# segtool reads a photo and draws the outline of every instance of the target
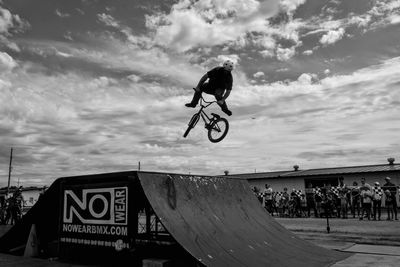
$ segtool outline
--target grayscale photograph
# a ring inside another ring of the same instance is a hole
[[[37,266],[240,267],[399,267],[400,256],[400,0],[38,0],[0,0],[0,266]]]

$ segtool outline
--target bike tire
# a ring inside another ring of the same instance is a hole
[[[223,140],[227,134],[229,129],[229,123],[227,119],[220,117],[222,118],[215,119],[211,124],[208,130],[208,138],[211,142],[215,143],[219,142]],[[218,137],[216,139],[213,135],[214,132],[219,132],[222,134]],[[224,128],[221,130],[222,126]]]
[[[197,113],[193,115],[188,125],[188,127],[183,136],[185,138],[186,138],[192,128],[194,128],[198,121],[199,121],[200,115]]]

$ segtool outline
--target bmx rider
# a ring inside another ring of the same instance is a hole
[[[234,64],[231,60],[226,60],[223,64],[223,66],[219,66],[214,68],[206,73],[200,80],[197,86],[196,86],[194,95],[192,101],[189,103],[185,104],[185,106],[194,108],[197,105],[203,91],[208,94],[214,95],[216,99],[218,104],[223,112],[224,112],[231,117],[232,113],[227,107],[226,100],[229,96],[232,89],[233,78],[231,72],[233,70]]]

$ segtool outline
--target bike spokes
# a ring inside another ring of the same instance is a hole
[[[211,142],[218,142],[222,140],[226,135],[229,129],[229,125],[228,121],[224,118],[218,118],[212,122],[208,130],[208,137]]]

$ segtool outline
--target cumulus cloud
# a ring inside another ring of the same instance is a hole
[[[9,71],[16,67],[17,65],[17,64],[13,58],[8,54],[0,51],[0,71]]]
[[[264,72],[259,71],[259,72],[254,73],[253,76],[254,78],[258,78],[263,77],[265,76]]]
[[[0,6],[0,34],[6,35],[10,34],[10,30],[12,29],[16,31],[19,31],[24,29],[30,25],[25,21],[21,19],[19,15],[12,14],[9,10],[4,8]]]
[[[266,19],[277,13],[278,9],[278,1],[274,0],[259,1],[253,0],[225,0],[219,1],[201,0],[194,3],[182,0],[172,6],[170,14],[158,14],[146,17],[147,24],[148,28],[155,30],[155,40],[158,44],[169,47],[178,51],[186,51],[201,45],[204,46],[212,46],[224,44],[224,43],[234,41],[250,32],[261,32],[265,30],[267,26]]]
[[[295,46],[292,47],[288,48],[286,48],[278,47],[276,51],[277,57],[278,60],[282,61],[286,61],[293,57],[294,56],[296,52],[295,51]]]
[[[30,27],[29,23],[21,18],[19,15],[13,14],[7,9],[6,9],[1,6],[2,2],[0,2],[0,45],[3,45],[8,48],[16,52],[20,52],[19,46],[14,42],[9,40],[9,37],[13,35],[13,33],[23,32],[25,30]]]
[[[307,1],[305,0],[281,0],[279,3],[281,8],[289,14],[292,14],[297,8],[299,6],[305,3]]]
[[[311,84],[314,78],[315,79],[316,79],[316,75],[314,74],[304,73],[302,74],[298,77],[298,81],[302,84]]]
[[[345,33],[345,30],[342,28],[337,29],[339,30],[331,30],[329,31],[321,37],[320,42],[321,44],[325,45],[329,45],[333,44],[342,39]]]

